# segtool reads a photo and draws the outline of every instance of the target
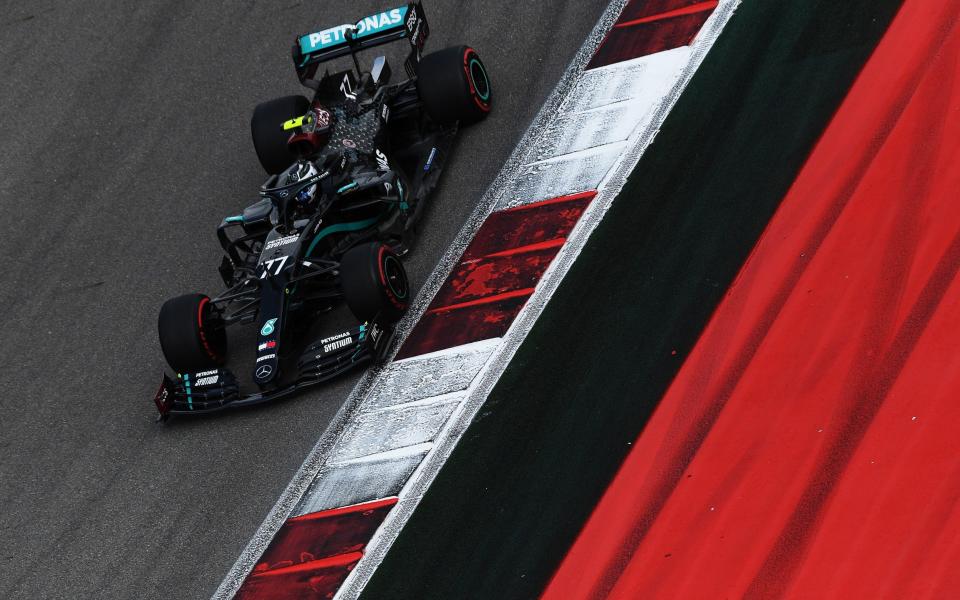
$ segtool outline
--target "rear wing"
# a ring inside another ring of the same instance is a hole
[[[292,54],[298,77],[302,83],[308,79],[313,79],[319,64],[366,49],[392,42],[405,38],[409,39],[412,49],[409,61],[419,61],[429,30],[421,2],[412,3],[366,17],[354,24],[346,24],[299,36],[293,45]]]

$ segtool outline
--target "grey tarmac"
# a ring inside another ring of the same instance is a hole
[[[156,314],[163,300],[183,292],[218,292],[219,247],[213,233],[220,220],[252,202],[264,177],[249,141],[249,116],[257,102],[299,91],[288,50],[295,36],[393,7],[370,1],[70,2],[7,0],[0,16],[0,232],[0,307],[0,598],[205,598],[212,594],[357,381],[357,374],[279,404],[202,419],[155,424],[151,401],[164,365],[156,338]],[[605,0],[531,2],[426,0],[431,32],[428,50],[466,42],[477,49],[492,74],[496,103],[490,119],[462,135],[454,160],[422,223],[420,239],[407,261],[413,285],[421,285],[450,244],[605,7]],[[250,329],[230,336],[239,376],[247,379],[255,332]],[[330,315],[330,334],[348,321],[342,312]]]

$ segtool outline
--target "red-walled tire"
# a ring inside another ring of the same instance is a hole
[[[225,329],[210,305],[208,296],[200,294],[189,294],[167,300],[161,308],[158,320],[159,337],[162,351],[170,367],[178,373],[192,373],[218,367],[224,362],[227,352],[227,341]]]
[[[467,46],[458,46],[444,49],[424,56],[417,67],[417,88],[428,114],[436,121],[442,124],[449,124],[455,122],[470,124],[480,121],[490,112],[492,104],[492,90],[489,76],[485,67],[475,50]]]
[[[345,300],[352,313],[362,322],[372,321],[376,318],[386,323],[395,322],[405,313],[409,305],[410,295],[410,288],[406,273],[402,263],[398,257],[384,245],[378,242],[358,245],[346,252],[341,261],[340,280]]]

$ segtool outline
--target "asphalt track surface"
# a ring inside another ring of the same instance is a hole
[[[351,20],[388,7],[380,2],[124,2],[61,3],[14,0],[0,14],[0,207],[4,215],[0,249],[5,260],[0,285],[0,598],[203,598],[213,592],[353,386],[356,375],[274,406],[163,426],[155,423],[151,400],[163,365],[156,337],[156,314],[164,298],[193,291],[218,292],[219,248],[213,233],[221,218],[252,202],[263,177],[249,141],[248,118],[256,102],[300,91],[288,56],[295,34]],[[421,239],[407,261],[413,284],[422,284],[473,208],[607,4],[604,0],[555,2],[427,2],[432,33],[428,50],[466,42],[478,49],[494,79],[496,106],[488,122],[463,134],[454,160],[423,223]],[[230,337],[235,351],[250,350],[253,332]]]

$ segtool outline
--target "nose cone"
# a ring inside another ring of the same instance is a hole
[[[266,360],[257,363],[254,369],[254,381],[260,386],[265,386],[275,379],[279,371],[276,356],[265,355],[259,358],[265,358]]]
[[[253,380],[257,385],[262,387],[272,382],[277,378],[279,371],[278,349],[279,317],[268,318],[262,323],[260,333],[260,342],[257,349],[257,357],[253,372]]]

